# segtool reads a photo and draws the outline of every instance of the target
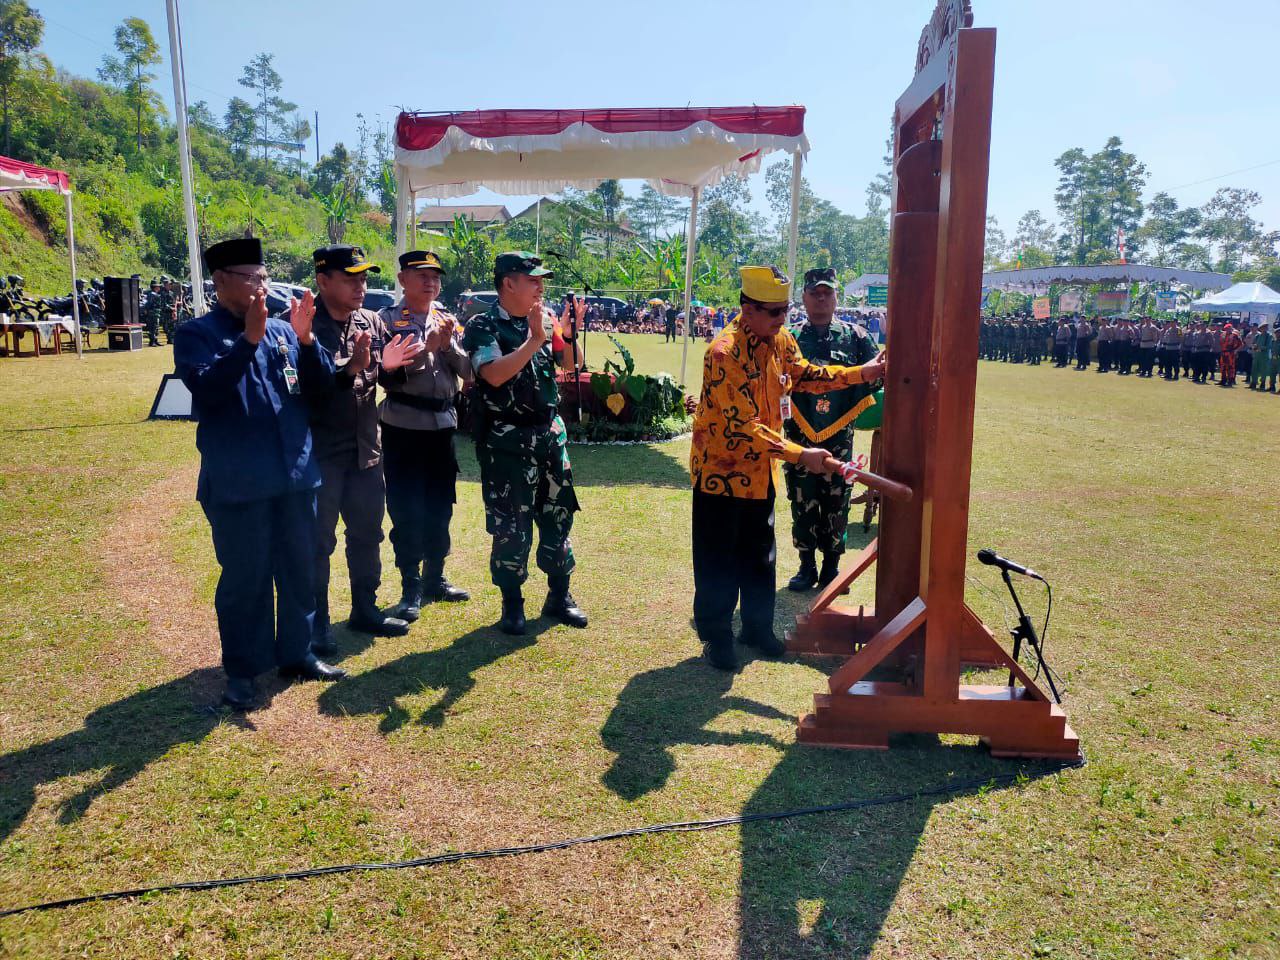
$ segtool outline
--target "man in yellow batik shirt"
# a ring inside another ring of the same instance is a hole
[[[741,267],[741,314],[710,344],[705,355],[702,391],[694,421],[690,465],[693,488],[692,544],[695,587],[694,622],[708,662],[719,669],[736,669],[731,620],[741,597],[742,643],[770,656],[780,656],[786,649],[773,630],[776,581],[775,566],[774,504],[778,461],[798,463],[811,473],[831,474],[840,464],[822,447],[805,448],[783,436],[783,421],[790,416],[791,392],[823,392],[881,379],[885,370],[882,358],[859,367],[809,364],[801,355],[795,339],[784,327],[790,303],[790,279],[774,266]]]

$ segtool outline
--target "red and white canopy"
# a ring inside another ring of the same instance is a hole
[[[407,175],[407,187],[412,193],[439,198],[469,195],[484,187],[506,194],[536,194],[558,192],[569,186],[590,190],[606,179],[643,179],[664,194],[687,197],[731,174],[745,176],[759,170],[762,157],[769,152],[808,153],[803,106],[765,107],[751,106],[718,108],[637,108],[581,110],[491,110],[437,114],[401,113],[396,125],[396,162]]]
[[[42,167],[5,157],[0,156],[0,193],[18,190],[54,190],[66,196],[71,193],[69,178],[65,172]]]

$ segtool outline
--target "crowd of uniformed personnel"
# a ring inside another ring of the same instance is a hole
[[[1104,317],[1066,316],[1053,320],[1039,320],[1023,315],[982,318],[979,339],[979,354],[982,359],[1036,365],[1052,358],[1055,368],[1073,364],[1076,370],[1087,370],[1096,362],[1096,372],[1171,380],[1187,379],[1199,383],[1215,382],[1224,387],[1233,387],[1242,376],[1250,389],[1275,393],[1280,372],[1280,339],[1273,328],[1255,324],[1242,329],[1230,320],[1195,319],[1187,321],[1146,317]]]
[[[568,590],[575,562],[569,536],[577,504],[558,401],[556,368],[573,369],[583,357],[576,341],[585,308],[581,300],[565,310],[562,325],[541,303],[548,271],[532,253],[502,253],[495,259],[496,304],[462,329],[437,301],[445,269],[434,253],[414,250],[399,257],[402,300],[378,313],[363,308],[367,273],[379,271],[358,247],[337,245],[314,251],[317,295],[293,300],[285,318],[268,318],[266,299],[269,280],[259,239],[226,240],[204,252],[218,298],[211,312],[177,327],[173,338],[176,370],[192,394],[201,464],[196,496],[208,518],[220,573],[215,602],[226,681],[223,703],[238,710],[255,704],[257,677],[274,667],[282,677],[333,681],[345,673],[328,662],[337,652],[328,605],[329,568],[342,518],[352,601],[349,629],[376,635],[403,635],[426,602],[460,602],[470,597],[443,576],[458,469],[454,448],[459,387],[470,383],[479,418],[474,432],[491,547],[491,573],[503,596],[500,630],[526,633],[522,589],[537,527],[537,564],[549,577],[543,615],[583,628],[588,620]],[[400,604],[385,612],[377,604],[384,508],[391,518],[391,538],[402,587]]]
[[[169,276],[152,277],[148,288],[140,297],[140,315],[150,346],[161,346],[159,336],[162,331],[168,343],[173,344],[176,328],[191,317],[189,296],[183,284]]]

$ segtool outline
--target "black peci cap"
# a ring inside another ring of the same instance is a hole
[[[211,272],[235,266],[252,265],[259,266],[264,264],[261,240],[257,238],[234,238],[211,246],[204,253],[205,266]]]

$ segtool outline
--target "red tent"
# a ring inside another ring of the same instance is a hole
[[[416,195],[444,198],[472,194],[481,187],[512,194],[556,192],[571,186],[590,190],[606,179],[643,179],[663,194],[692,197],[685,281],[685,355],[692,322],[690,306],[698,205],[702,190],[729,175],[745,176],[758,171],[765,153],[784,151],[793,155],[792,210],[787,269],[794,274],[801,157],[808,151],[803,106],[764,107],[760,106],[712,108],[640,108],[572,110],[488,110],[446,113],[400,113],[396,127],[397,208],[402,222],[416,223]],[[397,253],[406,249],[406,233],[401,229],[397,238]],[[686,372],[682,357],[681,380]]]
[[[5,157],[0,156],[0,193],[24,190],[52,190],[64,195],[67,223],[67,238],[70,260],[73,296],[72,301],[74,332],[78,355],[82,355],[82,342],[79,309],[79,298],[75,295],[76,285],[76,269],[72,204],[72,191],[67,173],[61,171],[42,167]]]

